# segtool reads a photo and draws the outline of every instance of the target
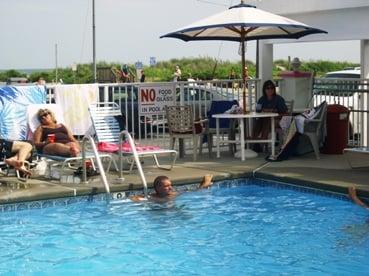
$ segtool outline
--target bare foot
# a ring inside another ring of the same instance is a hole
[[[20,167],[23,165],[23,162],[20,161],[12,158],[8,158],[10,159],[6,159],[5,162],[8,165],[15,168]]]
[[[15,169],[21,172],[26,176],[32,176],[31,170],[30,172],[24,165],[23,165],[19,167],[15,167]]]
[[[212,181],[213,175],[209,174],[207,175],[205,175],[202,180],[199,186],[200,189],[201,187],[201,189],[210,187],[213,183]]]

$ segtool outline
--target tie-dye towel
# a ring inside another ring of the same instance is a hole
[[[27,106],[30,104],[42,104],[46,102],[46,90],[45,86],[5,86],[0,88],[0,137],[4,139],[15,140],[22,140],[26,139],[27,129]]]
[[[89,105],[97,102],[98,96],[98,84],[84,84],[82,85],[59,85],[55,87],[55,99],[56,103],[60,105],[62,109],[65,122],[66,126],[71,130],[74,135],[84,135],[88,132],[92,125],[88,109]]]

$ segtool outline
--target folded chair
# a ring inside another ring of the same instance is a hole
[[[118,121],[122,118],[121,110],[118,104],[111,102],[103,102],[90,105],[89,110],[95,132],[99,151],[105,151],[117,153],[119,150],[119,141],[120,133],[123,129],[122,122]],[[154,146],[138,146],[137,149],[139,158],[148,157],[152,157],[157,167],[161,169],[170,170],[173,168],[177,157],[177,151],[174,150],[164,149]],[[162,166],[159,162],[157,155],[171,155],[171,164],[168,166]],[[124,144],[122,152],[125,157],[129,158],[133,157],[131,149]],[[132,170],[135,162],[130,162],[130,173]]]
[[[63,123],[64,121],[61,109],[59,105],[55,104],[32,104],[27,107],[27,111],[28,133],[28,138],[31,139],[33,138],[33,134],[36,129],[40,124],[37,115],[38,110],[47,108],[52,111],[55,115],[56,119],[58,123]],[[60,181],[62,178],[62,176],[67,174],[66,169],[71,169],[75,170],[78,166],[73,165],[73,163],[78,163],[82,161],[82,154],[76,157],[67,157],[37,153],[36,152],[37,157],[44,158],[48,161],[49,172],[51,173],[51,168],[56,166],[60,167],[59,169]],[[111,154],[106,153],[102,154],[98,154],[101,159],[108,159],[108,164],[106,170],[109,171],[112,162],[114,161]],[[92,152],[86,152],[86,159],[91,161],[92,166],[95,170],[94,162],[95,156]]]
[[[304,122],[304,131],[303,135],[308,137],[313,148],[316,158],[316,159],[320,159],[319,148],[325,137],[326,127],[326,122],[327,104],[328,103],[324,102],[314,109],[317,111],[315,112],[314,117],[310,119],[306,119]]]

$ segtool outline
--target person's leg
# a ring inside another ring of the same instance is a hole
[[[71,156],[78,156],[78,155],[80,152],[81,151],[80,146],[78,142],[77,143],[75,142],[71,142],[66,144],[67,145],[70,147],[70,152]]]
[[[255,120],[254,123],[252,135],[253,138],[259,138],[260,134],[261,134],[263,122],[262,118],[259,118]]]
[[[10,151],[15,155],[5,160],[6,164],[13,167],[18,170],[21,171],[26,174],[32,174],[28,171],[24,165],[24,161],[30,157],[31,156],[32,146],[30,143],[21,141],[15,141],[13,142],[12,142]]]
[[[262,118],[262,124],[261,135],[261,139],[268,139],[269,133],[270,135],[271,126],[271,122],[269,118]]]
[[[43,151],[44,154],[61,156],[70,157],[71,155],[71,150],[69,145],[60,143],[51,143],[44,146]]]
[[[19,141],[15,141],[13,142],[12,153],[16,153],[16,158],[17,156],[18,161],[24,162],[26,159],[30,158],[32,149],[33,148],[31,144],[27,142]]]

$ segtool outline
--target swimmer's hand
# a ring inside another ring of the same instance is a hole
[[[207,175],[205,175],[200,183],[199,188],[200,189],[205,189],[211,186],[212,184],[213,186],[212,177],[213,179],[213,175],[209,174]]]

